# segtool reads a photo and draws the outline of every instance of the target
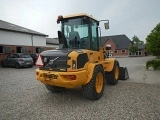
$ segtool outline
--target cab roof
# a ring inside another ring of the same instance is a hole
[[[62,18],[70,18],[74,17],[85,16],[90,18],[96,21],[99,21],[93,17],[91,16],[93,15],[89,15],[84,13],[80,13],[78,14],[74,14],[65,16]]]

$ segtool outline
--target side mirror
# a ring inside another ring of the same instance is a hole
[[[106,30],[109,29],[109,21],[105,23],[104,22],[104,26]]]
[[[111,50],[111,45],[107,45],[106,48],[106,50]]]

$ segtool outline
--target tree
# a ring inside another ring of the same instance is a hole
[[[143,45],[144,43],[144,41],[141,41],[135,34],[133,38],[132,36],[132,43],[133,43],[130,47],[130,49],[129,47],[130,52],[135,53],[138,51],[138,45]]]
[[[131,45],[129,49],[130,52],[134,53],[138,51],[138,46],[136,45]]]
[[[133,38],[132,36],[132,41],[134,45],[138,45],[140,42],[139,38],[138,38],[135,34]]]
[[[156,56],[160,57],[160,23],[157,24],[157,25],[151,32],[147,37],[146,40],[146,48],[147,52],[149,52]]]

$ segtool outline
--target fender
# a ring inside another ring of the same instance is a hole
[[[103,67],[105,72],[111,72],[114,66],[114,64],[117,60],[113,58],[108,58],[110,59],[106,59],[106,60],[102,62]]]
[[[90,82],[91,79],[94,71],[94,68],[98,65],[102,65],[99,63],[89,63],[87,67],[87,74],[88,78],[85,84],[88,84],[86,83]]]

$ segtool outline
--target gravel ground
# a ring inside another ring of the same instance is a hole
[[[0,68],[0,120],[61,120],[82,120],[86,119],[101,120],[133,120],[131,119],[138,120],[160,120],[160,84],[148,84],[140,82],[133,82],[134,79],[132,74],[136,73],[130,66],[127,71],[131,71],[132,78],[127,81],[121,81],[115,86],[106,85],[103,97],[97,101],[92,101],[84,99],[81,93],[81,89],[69,89],[62,93],[58,94],[54,94],[46,90],[43,84],[39,82],[35,79],[35,71],[36,67],[31,68],[18,69],[12,68]],[[120,63],[125,60],[127,60],[127,66],[129,66],[132,60],[124,58],[120,58]],[[136,64],[143,64],[140,59],[144,58],[136,58],[137,61],[141,61]]]

